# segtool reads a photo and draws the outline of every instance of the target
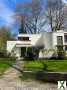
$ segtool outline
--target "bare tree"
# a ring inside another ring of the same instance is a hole
[[[21,20],[24,20],[20,22],[23,23],[24,23],[24,28],[26,29],[27,33],[36,33],[40,32],[40,31],[42,27],[45,23],[45,20],[42,20],[43,14],[42,6],[41,1],[42,0],[32,0],[32,2],[31,3],[23,4],[25,5],[21,4],[17,5],[17,10],[16,8],[18,16],[19,16],[24,19]]]
[[[15,39],[13,35],[11,32],[9,27],[3,26],[5,27],[0,28],[0,51],[5,51],[6,50],[6,46],[7,40],[15,40]]]
[[[22,22],[20,24],[21,29],[19,29],[26,33],[38,33],[42,31],[43,26],[46,27],[44,26],[48,24],[48,28],[50,25],[51,31],[55,31],[63,29],[66,29],[67,27],[67,16],[66,18],[67,14],[67,9],[63,3],[62,4],[62,0],[47,0],[47,6],[45,10],[45,8],[41,8],[45,5],[43,2],[43,6],[41,2],[45,0],[32,0],[32,2],[31,3],[27,3],[23,4],[22,3],[17,5],[16,12],[16,16],[20,17],[21,18],[16,21]],[[22,28],[22,27],[24,27],[23,31]],[[45,28],[44,29],[45,31]]]
[[[47,20],[49,24],[50,28],[51,26],[51,31],[55,31],[60,30],[65,28],[66,19],[65,14],[66,16],[65,11],[64,7],[65,7],[63,3],[62,4],[62,0],[48,0],[47,11],[46,12]]]

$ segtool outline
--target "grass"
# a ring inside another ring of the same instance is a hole
[[[44,71],[53,72],[67,72],[67,60],[40,60],[42,61],[38,60],[34,60],[36,61],[26,61],[25,65],[24,70],[29,71],[35,71],[33,73],[23,72],[24,73],[20,76],[21,80],[27,80],[32,79],[39,80],[35,77],[38,77],[38,74],[36,74],[40,71]],[[53,80],[52,82],[54,82]]]
[[[44,66],[40,61],[28,61],[25,65],[25,70],[35,71],[39,71],[43,70]]]
[[[10,68],[11,67],[10,64],[12,64],[16,61],[12,58],[0,58],[0,76],[2,76],[6,70]]]
[[[25,65],[25,70],[37,71],[46,70],[50,72],[67,72],[67,60],[49,60],[39,61],[35,60],[37,61],[28,61]]]
[[[43,62],[47,65],[47,69],[52,72],[67,72],[67,60],[59,60],[55,61],[57,60],[53,60],[51,61],[45,61]]]
[[[2,75],[10,66],[7,64],[1,61],[0,62],[0,75]]]

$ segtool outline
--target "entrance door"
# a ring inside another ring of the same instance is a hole
[[[59,51],[63,50],[63,37],[61,36],[57,36],[57,48]]]
[[[63,37],[61,36],[57,36],[57,49],[60,51],[64,50],[63,49]]]
[[[25,47],[21,47],[21,57],[24,57],[25,56],[26,48]]]
[[[57,36],[57,49],[58,57],[61,58],[63,57],[63,37],[61,36]]]

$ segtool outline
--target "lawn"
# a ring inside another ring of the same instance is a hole
[[[67,72],[67,60],[56,60],[58,61],[53,60],[51,61],[47,61],[43,62],[47,65],[47,69],[50,71],[55,72]]]
[[[4,74],[4,72],[10,68],[11,66],[9,65],[11,65],[16,61],[12,58],[0,58],[0,76]]]
[[[37,61],[30,61],[26,62],[25,66],[25,70],[36,71],[43,71],[43,70],[51,72],[67,72],[67,60],[47,60],[39,61],[35,60]]]

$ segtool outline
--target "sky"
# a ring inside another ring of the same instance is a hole
[[[25,3],[31,1],[29,0],[0,0],[0,27],[5,26],[9,26],[12,30],[14,32],[18,31],[17,30],[17,28],[15,24],[14,26],[15,21],[13,17],[15,11],[16,5],[17,3],[21,3],[21,2]]]
[[[67,0],[61,0],[65,3],[67,3]]]
[[[13,32],[17,32],[17,28],[15,24],[14,26],[15,21],[13,17],[15,9],[17,3],[21,3],[21,2],[25,3],[30,1],[32,0],[0,0],[0,27],[1,27],[5,25],[11,27],[11,29]],[[67,0],[63,0],[64,3],[67,3]]]

